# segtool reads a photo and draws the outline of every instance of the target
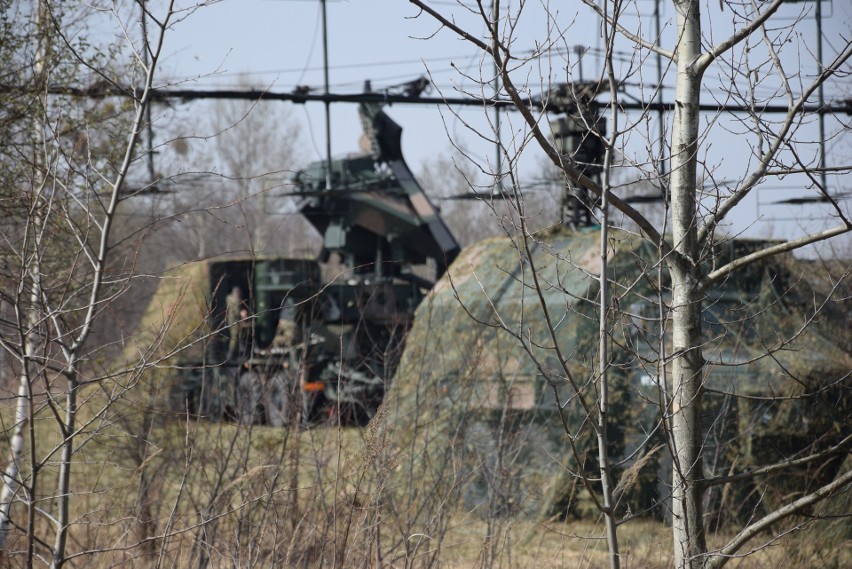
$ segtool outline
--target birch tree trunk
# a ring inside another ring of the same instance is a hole
[[[695,65],[701,53],[701,35],[699,5],[698,0],[675,0],[678,36],[675,105],[672,129],[671,184],[673,244],[675,253],[670,260],[673,301],[672,424],[673,458],[673,531],[675,566],[679,568],[700,567],[703,563],[700,557],[706,550],[702,510],[702,483],[703,475],[700,414],[703,359],[701,352],[701,316],[702,306],[699,287],[699,243],[697,235],[696,167],[697,161],[699,105],[701,73]]]
[[[32,218],[26,226],[26,236],[21,254],[22,260],[21,280],[17,293],[16,311],[21,350],[19,361],[20,368],[19,383],[15,408],[15,419],[9,451],[9,461],[3,474],[0,496],[0,552],[5,551],[11,522],[11,507],[21,486],[21,471],[25,439],[25,431],[30,419],[30,412],[32,401],[32,390],[30,368],[30,358],[35,355],[37,345],[39,316],[37,312],[41,296],[40,281],[40,234],[43,222],[40,213],[40,196],[44,186],[38,182],[41,178],[40,154],[44,139],[39,116],[33,118],[34,140],[38,142],[33,153],[31,199]],[[36,87],[41,88],[46,81],[45,65],[50,49],[46,20],[47,16],[44,0],[39,0],[35,13],[36,30],[38,35],[33,73],[36,78]],[[27,301],[23,303],[23,314],[21,300],[27,296]],[[35,106],[40,109],[44,107],[43,102]]]
[[[19,479],[22,459],[25,442],[24,432],[28,423],[29,413],[29,403],[31,396],[29,381],[29,376],[24,365],[19,377],[19,385],[15,410],[15,420],[13,433],[10,444],[9,461],[3,475],[3,484],[0,493],[0,551],[5,550],[11,518],[11,506],[20,486]]]

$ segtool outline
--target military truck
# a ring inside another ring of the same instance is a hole
[[[458,244],[405,163],[401,150],[401,129],[378,106],[365,104],[359,107],[365,136],[371,150],[364,155],[314,163],[293,178],[300,211],[323,237],[323,247],[317,258],[239,257],[201,261],[195,271],[205,291],[206,321],[196,349],[183,350],[169,398],[174,409],[216,419],[234,419],[246,424],[263,423],[278,426],[336,411],[356,422],[370,416],[380,404],[389,379],[395,371],[415,308],[459,252]]]

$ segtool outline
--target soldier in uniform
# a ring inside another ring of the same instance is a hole
[[[282,348],[290,347],[296,344],[297,337],[296,308],[290,300],[287,300],[280,310],[279,315],[279,319],[273,341],[273,347]]]
[[[242,293],[240,287],[234,286],[226,298],[226,319],[229,337],[227,356],[228,360],[234,360],[240,352],[241,321],[243,316],[243,312],[247,312],[243,305]]]

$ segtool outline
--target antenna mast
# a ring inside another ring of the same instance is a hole
[[[321,0],[322,14],[323,40],[323,60],[324,80],[325,110],[326,136],[326,164],[325,173],[326,189],[331,189],[332,171],[331,146],[330,102],[328,98],[329,94],[329,79],[328,46],[327,19],[326,0]]]

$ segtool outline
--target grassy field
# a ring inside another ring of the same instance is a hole
[[[116,400],[106,414],[92,415],[106,400],[102,392],[90,392],[82,416],[88,425],[78,434],[72,477],[70,559],[66,566],[96,569],[120,565],[182,567],[497,567],[514,568],[601,567],[607,565],[603,525],[593,520],[537,520],[520,514],[487,516],[485,506],[465,504],[456,496],[420,485],[405,472],[410,457],[392,445],[380,429],[318,426],[305,430],[239,426],[171,416],[132,401]],[[34,556],[45,556],[55,530],[49,518],[56,512],[57,446],[60,440],[53,415],[43,406],[32,424],[36,445],[27,449],[23,471],[34,497],[30,511],[22,500],[13,507],[16,528],[5,564],[13,568],[26,566],[27,522],[31,515]],[[732,567],[844,566],[850,559],[848,542],[804,548],[801,543],[786,539],[772,543],[745,559],[732,559]],[[662,522],[639,519],[621,527],[620,543],[624,568],[671,567],[670,533]],[[6,400],[2,414],[8,435],[11,400]],[[722,544],[731,531],[710,536],[711,543]]]

